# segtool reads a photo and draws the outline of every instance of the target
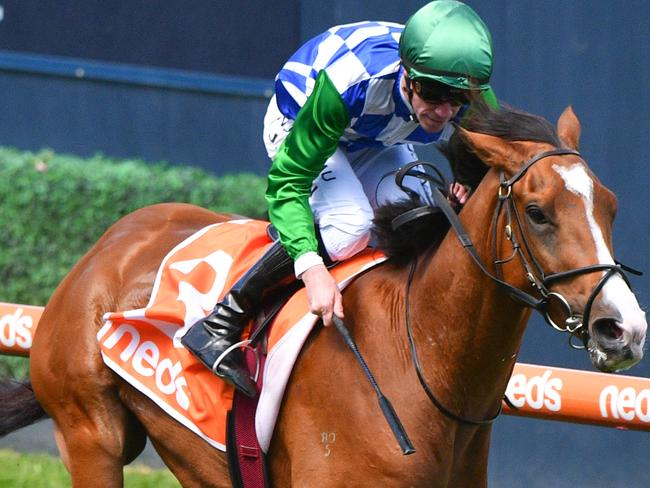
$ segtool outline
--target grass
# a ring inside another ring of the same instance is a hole
[[[4,449],[0,451],[0,486],[4,488],[62,488],[71,486],[68,474],[63,464],[59,458],[44,454],[23,454]],[[143,465],[125,466],[125,476],[124,487],[129,488],[143,488],[147,487],[164,488],[177,488],[181,486],[168,470],[151,469]]]

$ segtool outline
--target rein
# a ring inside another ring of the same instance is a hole
[[[630,287],[625,271],[638,275],[642,273],[620,263],[612,264],[597,264],[546,275],[535,257],[527,240],[512,194],[512,187],[535,163],[549,156],[564,155],[580,155],[577,151],[566,149],[555,149],[534,155],[508,180],[501,170],[498,199],[493,218],[493,245],[494,263],[497,269],[497,276],[491,273],[478,254],[472,241],[447,198],[437,186],[441,182],[422,171],[411,171],[416,166],[429,166],[440,176],[440,172],[433,165],[419,161],[413,162],[403,167],[395,176],[396,184],[411,196],[414,192],[401,184],[406,174],[426,180],[430,183],[433,200],[436,206],[426,205],[412,210],[394,220],[393,227],[395,229],[407,222],[426,214],[442,211],[445,215],[461,244],[482,272],[516,301],[539,312],[548,324],[559,331],[570,333],[569,342],[572,347],[581,349],[587,347],[589,339],[588,325],[592,306],[595,299],[609,279],[618,273]],[[501,402],[496,413],[485,419],[471,419],[457,415],[443,405],[432,392],[423,375],[417,353],[410,318],[410,290],[417,263],[413,260],[406,285],[405,298],[406,327],[413,363],[419,380],[430,401],[446,416],[460,423],[471,425],[482,425],[491,424],[500,415],[502,408]],[[567,300],[559,293],[548,290],[551,284],[562,280],[584,274],[600,271],[606,271],[590,294],[582,314],[573,313]],[[529,283],[541,295],[540,299],[502,280],[501,265],[513,259],[517,255],[522,263]],[[508,259],[500,260],[496,258],[497,230],[497,223],[501,214],[505,208],[507,222],[505,226],[506,237],[513,244],[513,253]],[[556,299],[566,309],[567,317],[563,328],[553,321],[548,309],[552,299]],[[513,215],[526,252],[533,264],[527,259],[515,234],[512,230]],[[578,346],[573,343],[574,336],[579,338],[584,345]],[[505,403],[514,408],[508,398],[504,397]]]

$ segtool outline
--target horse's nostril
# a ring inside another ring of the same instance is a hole
[[[593,327],[594,332],[602,337],[613,340],[616,340],[621,338],[623,334],[623,330],[617,325],[617,321],[613,319],[607,318],[599,319],[593,323],[592,327]]]

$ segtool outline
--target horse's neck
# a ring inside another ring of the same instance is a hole
[[[414,279],[410,301],[417,346],[421,364],[430,365],[425,375],[432,381],[443,398],[448,398],[449,407],[472,418],[488,417],[496,410],[508,381],[529,312],[512,301],[490,278],[483,274],[460,243],[454,232],[450,231],[434,256],[419,264],[421,271]],[[463,211],[461,219],[484,263],[492,263],[492,214],[496,203],[497,181],[495,175],[489,174]]]

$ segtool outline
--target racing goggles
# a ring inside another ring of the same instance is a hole
[[[426,102],[436,104],[440,104],[448,102],[454,106],[466,105],[470,103],[470,91],[451,87],[442,83],[427,79],[413,79],[412,84],[413,90],[420,98]]]

